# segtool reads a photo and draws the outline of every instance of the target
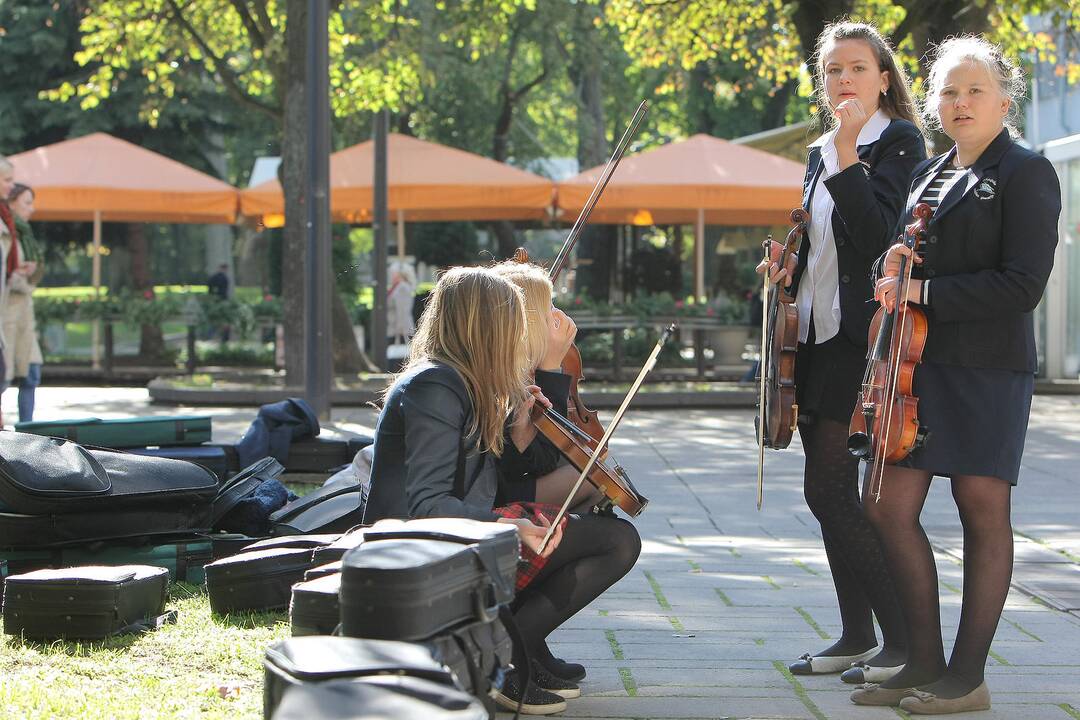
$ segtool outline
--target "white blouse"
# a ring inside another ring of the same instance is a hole
[[[795,302],[799,312],[799,341],[805,343],[809,337],[810,321],[813,316],[815,344],[824,343],[839,333],[841,317],[838,276],[838,261],[832,222],[834,201],[823,181],[840,171],[838,156],[834,141],[836,128],[816,139],[809,147],[820,147],[821,161],[817,175],[814,179],[808,208],[811,218],[808,229],[809,251],[806,268],[800,280]],[[857,138],[856,146],[864,146],[877,141],[892,120],[879,108],[864,125]]]

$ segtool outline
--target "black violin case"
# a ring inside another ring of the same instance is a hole
[[[491,622],[498,614],[499,608],[513,600],[519,549],[516,528],[512,525],[451,518],[435,518],[406,521],[382,521],[364,530],[364,542],[344,555],[340,594],[342,631],[345,636],[385,639],[414,640],[430,638],[447,629],[473,622]]]
[[[292,586],[289,613],[292,636],[319,635],[331,635],[339,624],[340,620],[339,604],[340,572],[333,572],[307,579]],[[305,578],[313,571],[309,570]]]
[[[267,648],[264,661],[264,717],[279,717],[275,712],[286,695],[297,687],[313,688],[336,683],[354,684],[359,680],[391,676],[403,676],[426,681],[446,689],[454,689],[454,679],[449,669],[436,658],[429,647],[410,643],[337,637],[318,636],[293,638],[276,643]],[[304,717],[319,717],[316,702]],[[410,717],[394,715],[372,715],[372,717]],[[353,712],[367,706],[356,703]],[[342,717],[358,717],[358,715],[342,715]]]
[[[316,565],[321,565],[341,561],[346,552],[358,546],[364,541],[367,528],[356,528],[343,534],[334,543],[315,549],[313,553],[313,559]]]
[[[365,487],[359,484],[347,483],[334,483],[322,487],[287,504],[270,515],[272,535],[288,535],[322,533],[342,533],[362,523],[366,500]]]
[[[39,570],[24,574],[10,576],[6,579],[3,609],[4,631],[9,634],[44,640],[67,638],[95,640],[118,634],[156,629],[163,623],[175,620],[175,612],[167,613],[169,571],[163,568],[135,565],[122,566],[92,566]]]
[[[289,607],[292,585],[303,580],[305,571],[312,567],[312,549],[308,547],[264,547],[217,560],[204,566],[207,590],[212,612],[219,615],[234,611],[257,611],[283,609]]]
[[[128,538],[210,532],[213,521],[213,511],[219,478],[199,464],[84,447],[70,441],[25,433],[0,431],[0,548],[38,548]]]

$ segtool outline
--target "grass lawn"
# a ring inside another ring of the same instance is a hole
[[[212,617],[204,588],[185,583],[171,584],[169,609],[178,610],[177,623],[154,632],[93,643],[62,642],[40,643],[4,635],[0,647],[0,717],[21,719],[70,718],[89,720],[191,718],[262,718],[262,660],[265,646],[291,635],[286,613],[241,614],[224,617]]]

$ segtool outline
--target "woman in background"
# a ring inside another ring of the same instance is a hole
[[[13,383],[18,385],[19,422],[28,422],[33,419],[36,387],[40,386],[43,358],[38,339],[32,294],[44,273],[40,250],[34,237],[29,221],[34,211],[34,191],[28,186],[16,182],[9,196],[9,203],[15,222],[19,257],[25,262],[11,276],[8,297],[3,309],[3,333],[6,343],[4,348],[6,373],[3,382],[3,390]]]

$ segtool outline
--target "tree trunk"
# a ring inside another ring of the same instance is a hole
[[[578,93],[578,140],[577,159],[582,170],[605,163],[608,158],[609,146],[606,138],[601,60],[594,21],[596,10],[591,4],[579,3],[576,7],[575,40],[572,58],[569,67],[570,78]],[[614,226],[595,226],[586,227],[578,243],[579,264],[576,288],[586,288],[590,297],[602,300],[608,299],[610,289],[609,276],[613,253]]]
[[[815,2],[808,2],[804,0],[799,2],[789,2],[796,6],[792,15],[792,21],[798,32],[803,53],[803,57],[811,71],[811,75],[815,75],[814,55],[817,39],[827,24],[852,13],[854,6],[853,0],[822,0]]]
[[[378,370],[370,361],[358,346],[352,326],[352,322],[340,293],[334,289],[332,300],[333,366],[335,374],[350,374],[366,371],[376,372]]]
[[[307,0],[287,0],[286,55],[282,94],[284,111],[281,149],[282,161],[279,172],[285,201],[285,225],[283,231],[283,258],[281,262],[285,351],[286,385],[298,386],[304,383],[303,349],[304,345],[304,292],[305,244],[307,165],[305,120],[306,112],[304,93],[306,50]]]
[[[138,223],[132,223],[127,226],[127,240],[130,257],[132,287],[136,294],[141,295],[147,292],[153,292],[153,282],[150,270],[148,242],[146,238],[144,226]],[[160,325],[142,324],[140,330],[139,357],[151,364],[164,362],[168,359],[163,334]]]

